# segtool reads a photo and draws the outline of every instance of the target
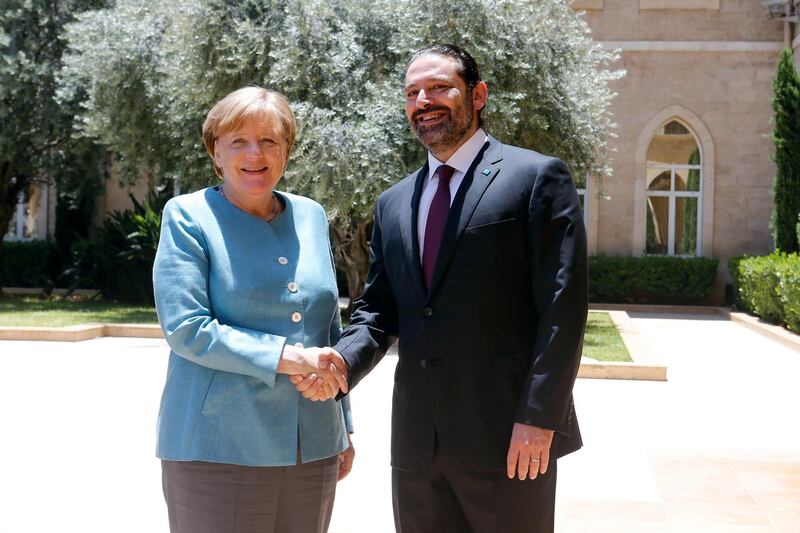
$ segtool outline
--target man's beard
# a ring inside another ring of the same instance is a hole
[[[410,122],[413,130],[422,144],[432,153],[445,152],[464,141],[464,137],[472,125],[473,108],[471,98],[465,97],[461,105],[451,109],[440,105],[415,111]],[[419,124],[416,119],[420,115],[436,111],[444,111],[447,115],[447,119],[438,125],[429,127]]]

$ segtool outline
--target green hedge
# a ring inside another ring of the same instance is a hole
[[[55,244],[46,240],[36,240],[32,241],[19,241],[5,242],[0,249],[0,285],[7,287],[44,287],[51,286],[61,271],[61,262]]]
[[[738,288],[741,287],[740,270],[740,263],[746,257],[740,256],[738,257],[731,257],[728,261],[728,271],[732,279],[734,290],[734,304],[735,308],[752,313],[753,311],[749,303]]]
[[[737,294],[736,304],[737,308],[750,312],[767,321],[785,325],[792,331],[800,333],[800,257],[797,253],[789,254],[776,252],[766,256],[732,258],[729,262],[729,268]]]
[[[717,259],[656,256],[635,257],[593,256],[589,258],[589,285],[590,301],[594,303],[636,303],[659,304],[700,304],[707,303],[707,299],[713,287],[718,263]]]

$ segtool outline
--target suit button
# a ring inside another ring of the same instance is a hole
[[[423,311],[423,313],[424,317],[428,318],[434,315],[433,310],[431,307],[425,307]]]
[[[286,257],[280,256],[277,260],[279,264],[284,266],[288,264],[288,260]]]
[[[290,292],[292,293],[296,293],[298,290],[298,284],[295,282],[290,282],[287,287]]]
[[[420,365],[423,370],[427,370],[428,366],[428,361],[424,359],[420,361]]]
[[[302,317],[301,313],[297,312],[294,312],[291,316],[291,318],[292,322],[297,323],[299,323],[302,319]]]

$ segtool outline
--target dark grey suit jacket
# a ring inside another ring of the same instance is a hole
[[[578,196],[568,171],[560,160],[501,143],[490,137],[465,176],[451,207],[430,289],[426,289],[422,275],[417,229],[418,207],[428,164],[383,193],[378,200],[371,246],[371,265],[364,293],[355,303],[349,325],[336,346],[350,367],[350,386],[354,386],[379,362],[390,345],[399,337],[399,358],[395,375],[392,420],[392,466],[407,470],[424,469],[432,459],[435,447],[463,466],[475,470],[504,469],[513,423],[519,422],[556,430],[550,456],[556,458],[580,448],[581,440],[571,394],[579,365],[588,304],[586,238]]]

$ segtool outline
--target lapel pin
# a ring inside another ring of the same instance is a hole
[[[490,173],[490,169],[487,168],[482,170],[482,174],[488,176]]]

